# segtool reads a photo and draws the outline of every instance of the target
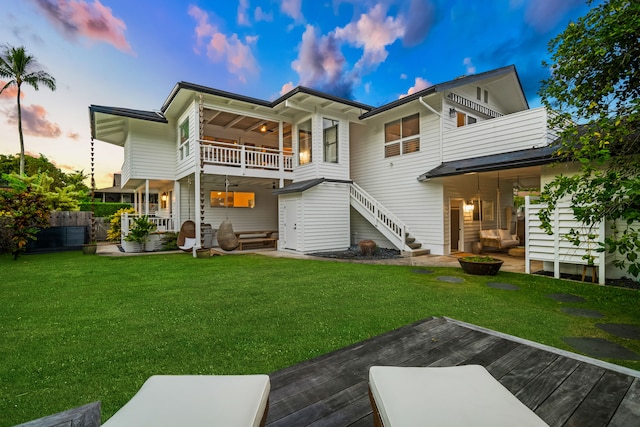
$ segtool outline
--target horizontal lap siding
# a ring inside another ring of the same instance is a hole
[[[358,212],[352,208],[351,211],[351,244],[356,244],[362,240],[374,240],[379,247],[393,249],[403,249],[401,248],[397,248],[366,219]]]
[[[441,183],[433,182],[422,183],[417,181],[418,176],[440,164],[439,155],[439,118],[420,104],[410,103],[407,107],[398,109],[391,114],[382,114],[368,122],[366,127],[352,126],[351,145],[351,176],[354,181],[407,225],[410,235],[426,248],[437,254],[443,251],[442,188]],[[420,111],[420,151],[400,156],[384,158],[384,124],[413,114]],[[364,227],[358,226],[358,230],[365,231]]]
[[[303,224],[304,253],[348,248],[350,244],[349,198],[350,198],[348,184],[324,183],[302,193]]]
[[[131,137],[127,143],[131,145],[129,154],[132,167],[131,174],[131,178],[144,179],[166,179],[173,180],[175,176],[175,145],[172,139],[172,133],[169,126],[164,124],[132,122],[130,132]]]
[[[546,145],[546,112],[542,107],[480,122],[444,132],[444,162],[515,151]]]
[[[189,110],[184,114],[180,118],[177,122],[172,124],[173,136],[173,149],[174,163],[177,164],[176,169],[176,180],[193,173],[195,169],[196,156],[196,152],[199,148],[199,145],[197,141],[199,132],[199,124],[196,115],[195,103],[193,103]],[[181,160],[180,157],[177,131],[177,127],[188,117],[189,121],[189,155]]]

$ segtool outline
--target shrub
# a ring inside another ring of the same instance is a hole
[[[88,202],[81,202],[80,205],[80,211],[92,211],[92,204],[93,206],[94,217],[105,217],[103,218],[111,217],[115,213],[122,209],[132,208],[131,204],[127,203],[118,203]]]
[[[107,240],[114,242],[120,242],[121,236],[121,216],[125,213],[133,214],[136,211],[131,207],[119,209],[111,215],[110,220],[110,228],[107,234]]]

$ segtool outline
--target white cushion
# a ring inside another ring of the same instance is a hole
[[[480,230],[480,237],[483,238],[493,238],[497,237],[495,234],[494,230]]]
[[[215,376],[153,376],[148,379],[130,401],[103,425],[109,427],[122,427],[207,426],[251,427],[259,426],[267,405],[270,388],[269,376],[265,375]]]
[[[504,426],[512,427],[547,426],[545,422],[516,398],[481,366],[477,365],[452,367],[371,367],[369,374],[369,386],[382,420],[384,427],[403,427],[431,425],[440,427],[453,426],[495,427]]]
[[[196,240],[195,238],[185,238],[185,241],[183,246],[179,246],[180,249],[185,250],[193,248],[195,246]]]
[[[500,229],[496,231],[498,231],[500,239],[503,240],[511,240],[513,239],[511,234],[509,230],[501,229]]]

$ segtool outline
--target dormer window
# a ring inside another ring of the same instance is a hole
[[[417,152],[420,150],[420,125],[419,114],[416,114],[385,124],[385,146],[384,148],[385,158]]]

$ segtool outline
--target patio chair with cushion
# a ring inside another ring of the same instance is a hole
[[[265,426],[268,409],[268,398],[270,390],[270,383],[268,375],[199,375],[171,376],[157,375],[149,378],[132,398],[103,425],[107,427],[130,427],[209,426],[252,427]]]
[[[195,223],[191,220],[186,220],[182,225],[178,234],[177,241],[177,245],[181,250],[188,251],[194,247],[196,243],[195,227]]]
[[[369,372],[369,393],[374,415],[374,426],[379,427],[432,425],[441,427],[452,426],[498,427],[503,426],[547,426],[547,424],[514,396],[491,375],[484,367],[476,365],[449,367],[392,367],[372,366]]]

